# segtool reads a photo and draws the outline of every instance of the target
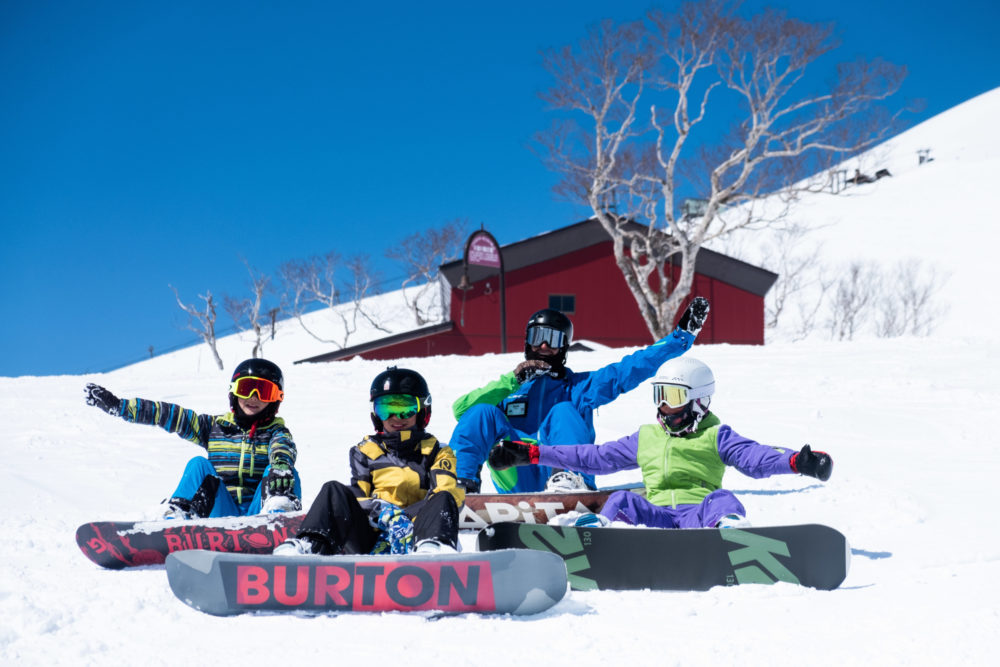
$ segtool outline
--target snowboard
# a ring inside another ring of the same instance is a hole
[[[80,526],[76,532],[76,541],[85,556],[101,567],[115,569],[164,563],[168,554],[179,551],[196,549],[257,554],[269,554],[273,548],[295,533],[305,517],[305,512],[295,512],[210,519],[127,522],[109,521],[88,523]]]
[[[498,493],[486,494],[466,494],[464,506],[460,509],[459,528],[466,530],[478,530],[497,523],[506,522],[536,524],[545,524],[554,516],[575,510],[582,513],[599,511],[613,491],[622,490],[643,493],[644,489],[641,483],[594,490],[563,492],[548,491],[528,493],[502,494]]]
[[[566,561],[571,588],[575,590],[707,590],[712,587],[754,583],[771,584],[781,581],[824,590],[836,589],[845,579],[849,568],[850,548],[845,536],[833,528],[816,524],[730,529],[662,529],[605,527],[591,528],[502,523],[480,530],[476,540],[480,551],[516,548],[529,548],[558,554]]]
[[[568,587],[565,563],[556,554],[521,549],[484,553],[384,555],[292,556],[255,555],[196,550],[172,552],[165,561],[169,584],[175,595],[189,606],[208,614],[223,616],[255,611],[324,613],[341,612],[434,611],[452,613],[536,614],[549,608],[563,598]]]

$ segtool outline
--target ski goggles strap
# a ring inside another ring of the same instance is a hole
[[[421,410],[421,403],[418,397],[406,394],[386,394],[388,395],[378,396],[372,402],[372,409],[374,413],[379,419],[384,420],[388,419],[394,415],[400,419],[408,419],[415,416]]]
[[[263,378],[252,376],[243,376],[233,381],[230,386],[230,392],[239,398],[248,399],[256,392],[259,399],[264,402],[283,401],[283,391],[277,384],[270,380]]]
[[[526,341],[528,345],[535,347],[541,346],[544,343],[553,349],[558,349],[566,346],[568,341],[565,332],[546,326],[535,326],[528,329],[526,333]]]

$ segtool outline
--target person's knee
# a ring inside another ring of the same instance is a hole
[[[200,456],[196,456],[189,460],[186,465],[185,470],[186,473],[199,473],[203,475],[217,475],[215,468],[207,458]]]

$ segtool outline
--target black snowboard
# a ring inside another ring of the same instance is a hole
[[[252,611],[285,612],[357,612],[422,611],[534,614],[546,610],[564,597],[567,589],[567,575],[564,561],[552,554],[523,549],[484,553],[336,556],[283,556],[236,554],[196,550],[171,553],[166,561],[167,578],[174,594],[191,607],[212,615],[233,615]]]
[[[305,512],[296,512],[211,519],[146,521],[142,522],[95,522],[81,525],[76,532],[76,542],[85,556],[102,567],[114,569],[164,563],[168,554],[177,551],[195,549],[248,553],[270,553],[273,547],[294,535],[305,516]]]
[[[707,590],[714,586],[754,583],[771,584],[782,581],[825,590],[836,589],[848,575],[850,549],[846,538],[831,527],[814,524],[733,529],[713,529],[584,528],[508,523],[499,523],[480,531],[477,539],[479,551],[515,548],[528,548],[556,553],[566,561],[571,587],[575,590],[609,589],[614,590]]]

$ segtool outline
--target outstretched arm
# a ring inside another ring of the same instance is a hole
[[[740,435],[724,424],[719,429],[717,440],[719,454],[725,464],[736,468],[745,475],[755,478],[764,478],[776,474],[800,473],[826,482],[832,473],[833,459],[825,452],[813,452],[808,444],[799,451],[777,446],[767,446]]]
[[[489,463],[495,470],[503,470],[517,466],[539,464],[591,474],[604,474],[638,468],[637,457],[638,432],[617,440],[608,442],[601,445],[594,444],[560,445],[550,446],[516,440],[503,440],[497,443],[489,454]]]
[[[158,426],[187,440],[204,447],[207,443],[213,419],[212,415],[201,415],[171,403],[152,401],[144,399],[120,399],[107,389],[92,383],[85,387],[86,404],[97,407],[114,416],[119,416],[127,422]]]
[[[580,374],[586,378],[573,387],[573,400],[578,409],[589,408],[593,409],[611,402],[623,393],[630,391],[654,375],[663,363],[684,353],[691,347],[709,312],[709,302],[702,297],[696,297],[686,310],[674,331],[651,345],[627,356],[619,361],[592,372]]]

